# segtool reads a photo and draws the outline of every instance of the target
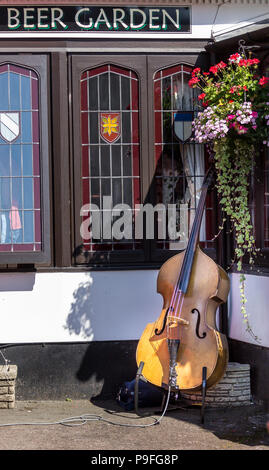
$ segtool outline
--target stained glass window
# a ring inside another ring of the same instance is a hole
[[[23,67],[10,64],[0,65],[0,195],[0,252],[32,252],[41,250],[41,225],[40,202],[40,177],[39,154],[39,115],[38,92],[39,80],[37,74],[33,71]]]
[[[177,214],[176,218],[177,232],[183,234],[179,241],[172,242],[167,239],[157,243],[158,249],[185,249],[200,195],[200,190],[208,164],[203,145],[196,144],[191,140],[192,134],[192,121],[198,109],[197,92],[187,85],[191,77],[192,68],[186,65],[179,64],[159,71],[154,76],[154,103],[155,125],[155,193],[156,201],[166,205],[175,203]],[[208,248],[212,245],[211,239],[214,235],[213,212],[213,204],[212,195],[208,194],[204,217],[202,222],[200,234],[201,247]],[[184,210],[188,213],[184,215]]]
[[[134,221],[134,205],[140,203],[140,176],[139,119],[138,77],[133,71],[113,65],[106,65],[88,70],[82,73],[81,78],[81,133],[82,155],[82,193],[83,205],[94,204],[101,210],[101,221],[100,238],[84,239],[84,249],[90,252],[101,251],[134,250],[140,246],[140,242],[134,239],[134,229],[130,237],[125,236],[122,240],[106,237],[104,223],[105,213],[111,209],[104,204],[104,197],[110,198],[112,208],[119,204],[127,204],[130,208],[133,225]],[[112,223],[116,220],[112,217]]]

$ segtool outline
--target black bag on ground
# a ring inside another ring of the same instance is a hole
[[[138,407],[160,406],[162,402],[163,396],[163,390],[143,380],[139,379],[138,384]],[[120,406],[124,408],[126,411],[130,411],[134,409],[135,384],[136,380],[134,379],[131,381],[127,381],[123,383],[118,392],[116,400]]]

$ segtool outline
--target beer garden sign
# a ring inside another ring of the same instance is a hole
[[[0,7],[0,32],[17,31],[57,31],[61,32],[66,31],[76,32],[87,31],[114,32],[112,31],[125,32],[150,32],[187,33],[191,32],[191,7],[166,7],[154,8],[148,7],[134,8],[130,7],[94,6],[87,7],[83,6],[66,6],[16,7],[12,7]]]

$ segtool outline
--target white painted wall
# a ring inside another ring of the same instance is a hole
[[[250,324],[254,334],[258,336],[259,342],[258,342],[247,332],[240,309],[240,296],[239,285],[240,274],[231,274],[231,289],[229,299],[229,337],[238,340],[266,347],[269,347],[269,277],[246,275],[245,292],[247,300],[246,308]]]
[[[55,273],[22,273],[0,274],[0,343],[35,342],[54,342],[77,341],[124,340],[139,339],[147,323],[156,320],[160,313],[162,305],[162,297],[156,293],[156,282],[158,271],[152,270],[138,271]]]
[[[45,273],[24,273],[0,274],[0,343],[37,342],[52,342],[122,340],[139,339],[147,323],[157,320],[162,307],[162,298],[156,291],[157,270],[136,270],[138,271]],[[269,347],[269,278],[260,276],[246,276],[247,309],[253,330],[260,340],[260,345]],[[257,345],[256,341],[246,332],[240,309],[239,275],[232,274],[229,301],[229,337]]]

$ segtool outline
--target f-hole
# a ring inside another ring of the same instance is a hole
[[[203,339],[206,337],[207,333],[205,332],[201,333],[203,334],[201,336],[199,332],[200,322],[200,313],[198,309],[194,308],[191,312],[193,313],[197,313],[197,317],[196,330],[196,334],[198,338]]]

